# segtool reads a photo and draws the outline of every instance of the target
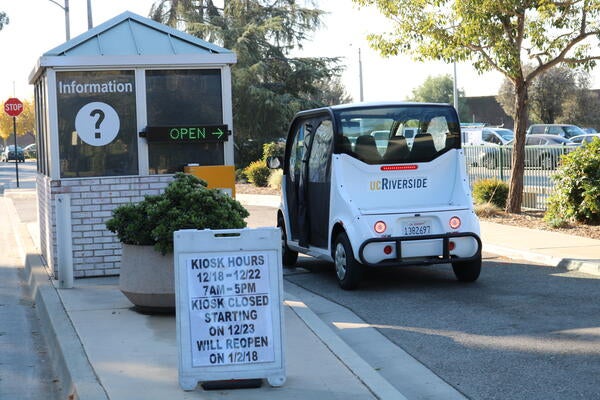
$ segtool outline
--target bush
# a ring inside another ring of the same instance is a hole
[[[485,203],[480,203],[475,205],[474,210],[477,216],[480,217],[493,217],[499,214],[500,214],[501,210],[498,206],[489,202],[483,202]]]
[[[283,171],[280,167],[279,169],[273,170],[268,180],[268,185],[270,188],[277,189],[281,189],[281,185],[283,176]]]
[[[600,138],[593,141],[562,157],[561,164],[553,177],[555,188],[553,193],[548,200],[547,211],[544,218],[547,222],[555,224],[559,222],[572,220],[591,225],[600,225]]]
[[[264,160],[253,161],[248,167],[244,168],[244,173],[247,177],[248,181],[256,186],[262,187],[266,187],[268,184],[268,180],[271,172]]]
[[[136,245],[154,245],[155,249],[163,254],[173,251],[173,232],[182,229],[226,229],[243,228],[247,225],[244,220],[250,213],[238,202],[219,190],[215,189],[208,189],[205,182],[193,176],[178,172],[175,177],[162,194],[153,196],[146,196],[144,200],[136,204],[127,204],[114,209],[112,218],[105,222],[107,229],[116,234],[122,243]]]
[[[269,157],[273,157],[277,156],[282,157],[284,156],[285,148],[285,143],[277,142],[272,142],[270,143],[265,143],[263,146],[263,160],[266,161]]]
[[[476,204],[480,204],[489,202],[502,209],[505,208],[509,190],[508,184],[498,179],[484,179],[478,181],[473,184],[473,196]]]

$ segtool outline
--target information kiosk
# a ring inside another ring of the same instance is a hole
[[[172,180],[172,175],[191,164],[202,167],[211,166],[210,173],[230,175],[229,184],[233,186],[233,151],[231,89],[231,67],[237,60],[233,52],[135,14],[126,12],[47,52],[40,57],[30,76],[30,81],[35,87],[38,163],[37,185],[41,251],[56,276],[63,269],[72,268],[74,278],[119,274],[121,246],[115,235],[105,229],[104,223],[118,205],[141,200],[144,195],[158,194]],[[68,228],[72,235],[57,235],[57,221],[70,221]],[[57,199],[69,207],[56,207]]]

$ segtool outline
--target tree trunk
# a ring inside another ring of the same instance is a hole
[[[515,83],[515,140],[513,145],[512,158],[512,172],[509,185],[509,191],[506,209],[507,213],[520,213],[523,195],[524,155],[525,157],[525,140],[527,124],[528,87],[525,81],[521,79]]]

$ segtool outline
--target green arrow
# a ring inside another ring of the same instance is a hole
[[[223,135],[225,133],[219,128],[218,127],[217,132],[212,132],[212,135],[218,135],[219,140]]]

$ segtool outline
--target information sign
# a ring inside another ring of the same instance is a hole
[[[282,286],[280,232],[277,228],[222,230],[185,230],[174,232],[175,247],[177,318],[177,334],[180,354],[179,377],[181,387],[185,390],[193,390],[199,382],[221,380],[266,378],[272,386],[281,386],[285,380],[284,358],[282,340],[282,305],[281,300]]]
[[[187,125],[185,126],[148,126],[139,135],[145,137],[148,142],[176,142],[180,143],[193,142],[207,142],[228,141],[228,125]]]

